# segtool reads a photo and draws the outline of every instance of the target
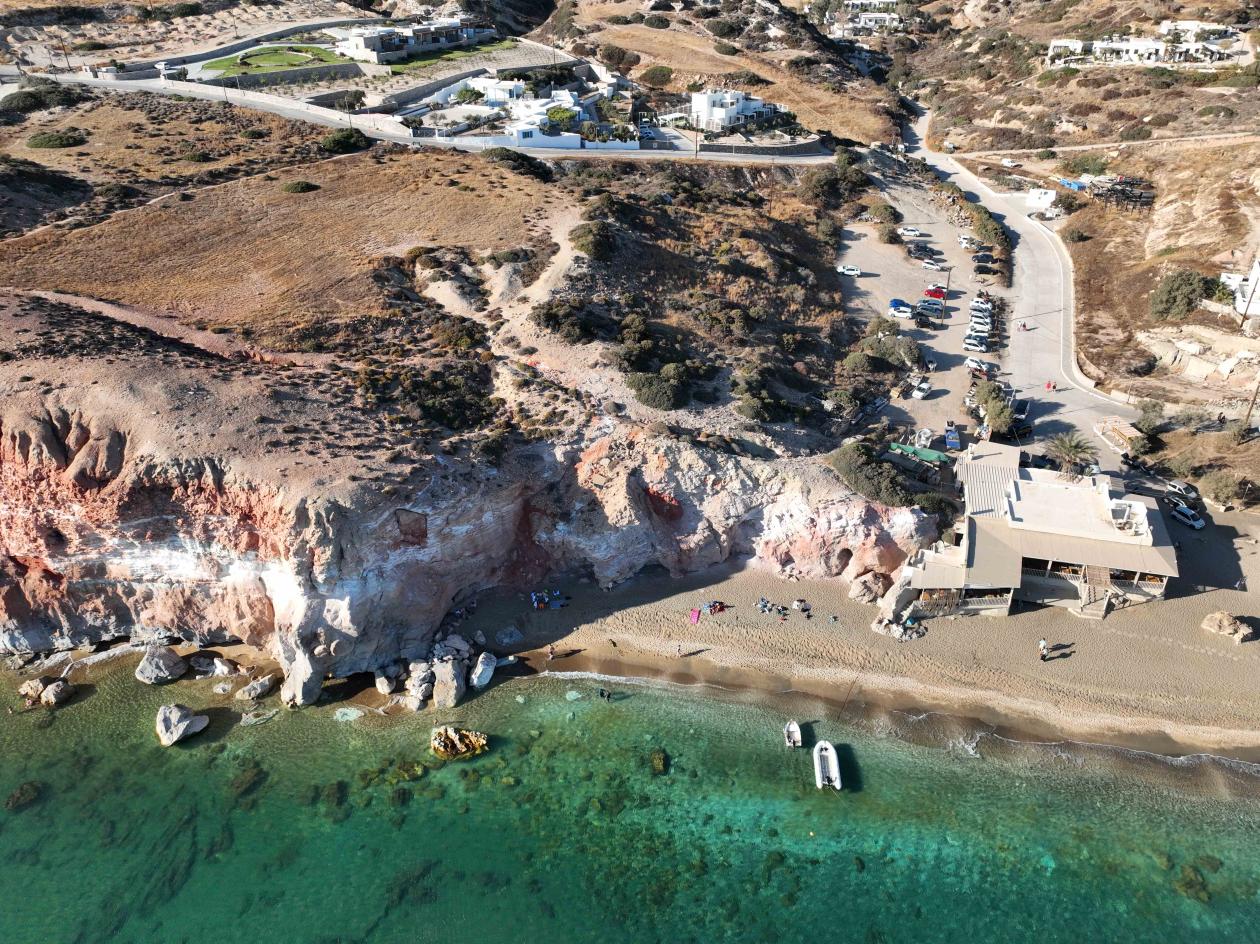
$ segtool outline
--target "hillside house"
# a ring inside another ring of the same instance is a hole
[[[1073,39],[1054,39],[1048,46],[1046,62],[1050,65],[1074,64],[1152,65],[1175,64],[1214,64],[1234,61],[1246,55],[1246,47],[1237,33],[1226,28],[1197,21],[1165,21],[1159,25],[1159,35],[1155,37],[1115,35],[1092,41]]]
[[[1106,474],[1071,479],[1053,471],[1021,467],[1019,449],[983,441],[970,446],[956,463],[956,475],[964,493],[965,512],[953,538],[917,553],[907,564],[911,587],[921,592],[913,609],[923,616],[954,614],[1005,615],[1015,600],[1072,608],[1083,616],[1101,618],[1112,608],[1163,598],[1169,580],[1179,575],[1176,554],[1158,506],[1149,498],[1121,494]]]
[[[764,101],[740,91],[728,90],[710,90],[692,94],[689,119],[692,126],[703,131],[718,132],[728,131],[752,122],[768,119],[784,111],[782,106]]]
[[[470,46],[497,36],[497,32],[491,28],[481,27],[462,17],[456,17],[400,26],[378,27],[358,27],[330,32],[342,37],[334,44],[334,50],[338,55],[358,61],[379,64],[400,62],[423,53]]]

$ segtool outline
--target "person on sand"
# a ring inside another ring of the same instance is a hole
[[[547,648],[547,660],[550,661],[554,660],[555,656],[555,649],[554,644],[549,644]]]
[[[1048,648],[1047,641],[1043,638],[1039,641],[1040,659],[1041,662],[1047,661],[1048,653]]]
[[[683,652],[682,647],[680,642],[677,646],[677,657],[681,658],[683,656]]]

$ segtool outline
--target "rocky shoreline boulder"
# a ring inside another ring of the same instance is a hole
[[[143,683],[153,685],[173,682],[186,674],[190,665],[171,648],[166,646],[151,646],[146,649],[145,654],[135,671],[135,677]]]
[[[252,680],[235,693],[235,698],[239,700],[256,700],[265,697],[275,687],[277,680],[276,675],[270,673]]]
[[[191,709],[179,704],[168,704],[160,707],[156,715],[155,728],[160,745],[167,748],[184,739],[205,729],[210,722],[207,716],[194,714]]]
[[[494,655],[487,651],[483,651],[478,658],[469,677],[469,683],[475,690],[481,690],[488,686],[497,667],[498,661]]]
[[[437,662],[433,669],[433,699],[435,707],[442,709],[448,709],[456,706],[466,691],[465,666],[464,661],[448,658]]]

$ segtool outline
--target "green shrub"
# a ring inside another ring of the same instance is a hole
[[[818,208],[835,208],[853,198],[855,194],[869,185],[869,177],[855,165],[846,165],[824,166],[810,170],[801,179],[797,190],[802,201]]]
[[[558,335],[561,339],[574,344],[587,343],[595,338],[599,330],[603,326],[600,318],[586,308],[567,302],[554,300],[538,304],[531,310],[529,317],[532,322]]]
[[[641,84],[654,88],[662,88],[670,83],[673,77],[673,69],[666,66],[657,65],[644,69],[639,78]]]
[[[954,503],[939,493],[930,492],[917,494],[912,497],[912,503],[928,514],[935,516],[942,531],[949,527],[957,517],[958,509]]]
[[[631,21],[629,17],[621,14],[615,14],[605,18],[604,22],[611,25],[628,25]]]
[[[36,149],[54,149],[74,147],[85,144],[88,140],[86,132],[73,128],[36,133],[26,140],[27,146]]]
[[[296,180],[285,183],[282,187],[283,192],[293,194],[301,194],[315,191],[320,189],[319,185],[309,181],[303,180]]]
[[[868,500],[896,507],[908,505],[913,500],[902,484],[900,475],[894,466],[875,459],[865,445],[858,443],[848,443],[826,456],[826,464],[838,474],[850,488]]]
[[[181,159],[194,163],[207,163],[212,162],[216,159],[208,152],[201,150],[191,150],[180,155]]]
[[[719,41],[714,44],[714,50],[721,55],[734,55],[739,52],[739,48],[728,43]]]
[[[460,90],[455,96],[455,100],[462,104],[470,104],[478,102],[484,99],[484,93],[470,87]]]
[[[614,70],[625,72],[637,65],[641,60],[638,54],[612,44],[604,44],[599,47],[599,59]]]
[[[1035,156],[1039,159],[1044,160],[1048,160],[1056,158],[1057,154],[1053,149],[1043,149],[1038,151]]]
[[[107,44],[103,42],[92,40],[86,40],[73,43],[71,48],[77,51],[87,52],[104,50],[110,48]]]
[[[1158,320],[1182,319],[1198,308],[1203,299],[1212,293],[1215,280],[1193,270],[1178,269],[1163,278],[1152,293],[1149,302],[1151,315]]]
[[[259,140],[269,137],[270,132],[264,129],[256,128],[247,128],[241,132],[241,137],[250,140]]]
[[[542,161],[536,158],[508,148],[498,147],[488,149],[481,153],[483,157],[493,163],[505,165],[515,173],[542,181],[547,182],[552,179],[552,173],[550,167]]]
[[[727,39],[738,36],[744,31],[744,27],[739,23],[735,21],[726,19],[713,19],[705,22],[705,28],[713,35],[721,39]]]
[[[867,354],[861,351],[855,351],[848,354],[844,359],[842,363],[844,370],[852,373],[865,374],[873,371],[874,365],[871,357]]]
[[[55,107],[63,107],[73,105],[86,100],[90,97],[86,92],[71,86],[64,86],[40,80],[30,86],[9,94],[0,99],[0,112],[27,114]]]
[[[670,410],[679,408],[686,403],[686,371],[682,364],[673,363],[665,365],[658,373],[631,373],[626,376],[627,384],[641,403],[652,408],[663,410]]]
[[[362,150],[371,146],[371,141],[360,130],[348,128],[335,131],[321,139],[319,145],[324,151],[335,154],[344,154]]]
[[[1225,470],[1216,470],[1203,475],[1198,484],[1201,493],[1207,498],[1220,505],[1228,505],[1238,496],[1240,481],[1235,474]]]
[[[1119,134],[1120,141],[1141,141],[1150,139],[1152,135],[1152,131],[1146,124],[1140,123],[1136,123],[1123,128]]]
[[[642,22],[644,26],[656,29],[668,29],[670,25],[669,19],[663,16],[653,14],[645,17]]]
[[[887,202],[880,202],[871,206],[867,212],[870,217],[880,223],[892,224],[896,224],[900,222],[902,218],[901,214],[897,209]]]
[[[570,238],[575,248],[592,259],[602,261],[609,259],[615,251],[617,245],[614,229],[608,222],[596,221],[580,224],[571,231]]]
[[[1081,229],[1073,227],[1065,231],[1063,237],[1066,242],[1071,243],[1079,243],[1090,240],[1090,236]]]
[[[768,86],[774,83],[749,69],[744,69],[726,74],[725,79],[729,84],[758,87]]]
[[[1074,176],[1084,174],[1100,175],[1106,172],[1108,164],[1107,160],[1102,154],[1078,154],[1065,159],[1060,166],[1068,174]]]
[[[878,236],[881,243],[890,244],[898,244],[903,241],[897,231],[896,225],[892,223],[885,223],[880,225],[878,232]]]
[[[1225,119],[1231,119],[1237,117],[1237,112],[1228,106],[1224,105],[1208,105],[1200,109],[1198,113],[1199,117],[1205,117]]]

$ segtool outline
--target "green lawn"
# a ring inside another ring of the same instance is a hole
[[[475,55],[479,53],[511,49],[517,45],[517,39],[509,38],[495,42],[469,47],[421,54],[404,62],[392,64],[391,69],[393,73],[400,74],[425,68],[437,62],[446,61],[455,61]]]
[[[219,71],[222,77],[273,72],[322,64],[345,63],[352,61],[319,46],[292,45],[284,46],[266,47],[211,61],[204,65],[203,69]]]

